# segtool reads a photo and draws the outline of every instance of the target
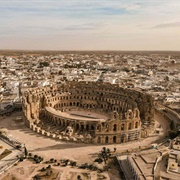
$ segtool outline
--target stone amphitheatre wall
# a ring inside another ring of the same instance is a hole
[[[117,85],[113,85],[108,83],[86,82],[68,82],[64,84],[57,84],[43,88],[37,88],[31,89],[23,95],[23,111],[26,124],[32,129],[40,133],[57,138],[78,141],[97,143],[120,143],[137,140],[141,137],[145,137],[150,133],[154,126],[154,102],[151,96],[136,90],[122,88]],[[56,111],[65,112],[68,110],[75,108],[79,110],[87,110],[101,114],[105,114],[108,116],[108,120],[104,121],[88,121],[62,117],[48,110],[46,107],[51,107]],[[52,129],[52,131],[42,127],[49,123],[50,125],[57,126],[56,131]]]

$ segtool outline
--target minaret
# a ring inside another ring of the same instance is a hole
[[[168,59],[169,64],[170,62],[171,56],[169,54]]]

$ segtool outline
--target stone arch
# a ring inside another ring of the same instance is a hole
[[[110,125],[106,124],[106,132],[110,131],[109,130],[109,126]]]
[[[124,141],[124,139],[125,137],[123,133],[121,136],[121,143],[125,142]]]
[[[135,122],[135,128],[138,128],[138,122]]]
[[[124,130],[125,128],[124,122],[122,125],[121,123],[121,130]]]
[[[129,123],[128,126],[128,130],[131,130],[132,128],[132,123]]]
[[[91,124],[91,130],[94,130],[95,129],[93,124],[92,126]]]
[[[79,130],[79,124],[76,124],[76,129]]]
[[[139,111],[136,107],[134,110],[134,118],[138,118],[139,116]]]
[[[109,137],[107,135],[105,138],[105,143],[108,143],[109,141]]]
[[[131,136],[128,134],[127,133],[128,141],[131,141]]]
[[[113,143],[116,143],[117,141],[117,137],[115,136],[113,136]]]
[[[117,124],[114,124],[113,127],[113,131],[117,131]]]
[[[100,135],[97,139],[97,143],[101,143],[101,138]]]
[[[97,130],[101,132],[101,126],[100,123],[97,127]]]
[[[81,124],[81,130],[84,130],[84,124]]]
[[[132,119],[134,116],[132,110],[128,110],[126,114],[126,119]]]
[[[87,132],[89,129],[89,125],[87,123],[86,128]]]

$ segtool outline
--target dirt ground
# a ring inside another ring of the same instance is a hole
[[[10,116],[0,116],[0,129],[6,131],[8,135],[12,136],[16,139],[25,144],[29,153],[30,151],[33,155],[36,154],[44,157],[44,160],[49,160],[50,158],[61,159],[70,159],[75,161],[79,164],[84,163],[92,163],[96,157],[98,152],[105,146],[113,150],[115,147],[117,150],[117,152],[120,152],[134,148],[138,148],[140,146],[144,146],[149,145],[160,139],[164,137],[169,129],[169,124],[162,115],[157,113],[155,116],[156,121],[162,126],[163,130],[158,136],[152,136],[137,142],[128,143],[124,144],[100,145],[96,145],[79,143],[66,142],[49,138],[38,134],[32,131],[32,130],[25,126],[24,122],[21,120],[22,112],[15,112]],[[13,167],[7,172],[0,176],[0,179],[11,179],[14,175],[15,179],[25,180],[22,178],[30,179],[34,174],[32,173],[36,173],[39,166],[28,161],[26,161],[18,164],[18,165]],[[76,169],[68,167],[65,167],[58,169],[63,172],[61,179],[66,180],[70,179],[68,174],[76,174],[82,171],[81,169]],[[108,179],[113,179],[111,180],[117,179],[118,175],[117,176],[118,172],[111,171],[109,177],[106,172],[105,175]],[[97,179],[97,172],[93,175],[91,171],[91,179],[93,180]]]

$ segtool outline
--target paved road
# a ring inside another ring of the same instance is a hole
[[[17,161],[17,155],[20,156],[18,155],[22,154],[22,152],[18,150],[13,148],[4,142],[0,140],[0,143],[4,148],[5,146],[4,150],[7,149],[13,152],[1,160],[0,161],[0,174],[12,164]]]

